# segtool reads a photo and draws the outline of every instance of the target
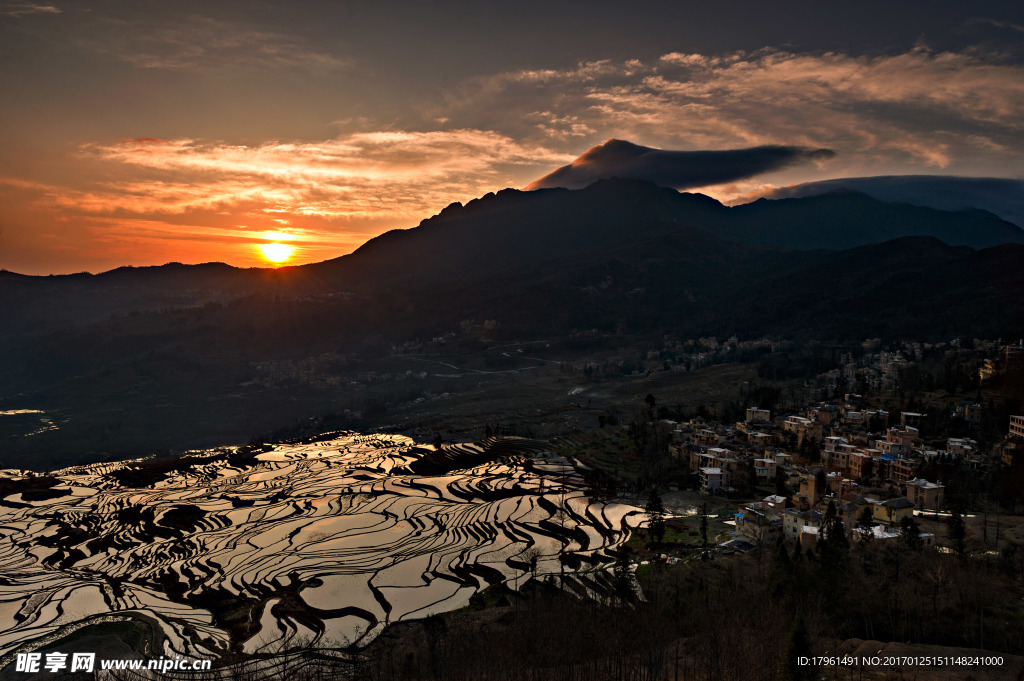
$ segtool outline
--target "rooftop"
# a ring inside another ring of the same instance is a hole
[[[913,508],[915,504],[905,497],[898,497],[898,498],[885,501],[878,504],[881,506],[891,507],[896,509]]]
[[[907,482],[907,485],[917,487],[924,489],[943,489],[945,485],[930,482],[924,479],[913,479]]]

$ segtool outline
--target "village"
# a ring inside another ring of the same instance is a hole
[[[926,425],[936,421],[923,412],[886,410],[861,394],[845,393],[841,398],[808,402],[797,410],[775,416],[768,408],[747,407],[744,419],[728,425],[699,416],[671,425],[670,456],[688,469],[691,481],[706,498],[750,498],[766,488],[775,491],[759,500],[740,504],[735,515],[735,533],[723,546],[743,551],[784,542],[813,551],[829,515],[838,518],[848,540],[908,540],[916,546],[951,545],[950,528],[964,523],[960,516],[980,509],[984,502],[966,490],[989,486],[1016,465],[1024,450],[1024,415],[1009,415],[1004,438],[987,446],[968,436],[958,437],[928,431]],[[851,366],[830,372],[864,384],[864,374],[870,375],[876,389],[893,389],[898,372],[910,364],[899,355],[881,353],[869,356],[867,371]],[[1024,356],[1021,343],[998,347],[1000,358],[981,362],[980,381],[1018,369]],[[949,416],[969,429],[980,422],[984,405],[978,401],[962,400]],[[921,529],[921,519],[929,519],[948,526],[943,537]],[[944,478],[952,470],[958,472],[952,495]],[[999,547],[998,529],[994,547]]]

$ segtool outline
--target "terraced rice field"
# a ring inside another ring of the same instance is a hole
[[[544,442],[504,437],[434,450],[401,436],[346,434],[326,442],[274,446],[246,464],[231,465],[228,458],[201,454],[148,487],[127,488],[115,476],[132,462],[79,467],[55,472],[58,484],[43,493],[13,493],[0,500],[0,669],[18,652],[31,651],[68,636],[80,627],[102,621],[142,620],[158,633],[152,641],[158,653],[218,658],[232,651],[259,655],[319,644],[337,647],[365,645],[391,623],[464,607],[475,592],[500,581],[517,590],[531,577],[562,572],[562,553],[576,569],[574,588],[588,590],[602,581],[597,567],[610,561],[605,551],[625,542],[644,516],[635,507],[592,501],[571,462],[547,453]],[[20,471],[1,471],[0,477],[22,477]],[[534,457],[534,466],[522,466],[525,457]]]

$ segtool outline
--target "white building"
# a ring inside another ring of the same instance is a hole
[[[767,422],[770,420],[770,411],[753,407],[746,409],[746,423]]]
[[[714,467],[701,467],[700,472],[701,490],[708,494],[717,494],[728,488],[729,484],[729,472],[725,469]]]

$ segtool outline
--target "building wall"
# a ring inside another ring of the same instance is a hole
[[[944,490],[944,486],[925,486],[908,484],[906,498],[914,503],[918,508],[927,509],[940,509],[943,503]]]
[[[892,508],[892,517],[889,516],[889,508],[881,504],[873,504],[873,518],[878,522],[898,526],[903,517],[913,516],[913,508],[896,509]]]
[[[1009,428],[1010,434],[1015,436],[1024,437],[1024,416],[1019,415],[1010,416],[1010,423]]]

